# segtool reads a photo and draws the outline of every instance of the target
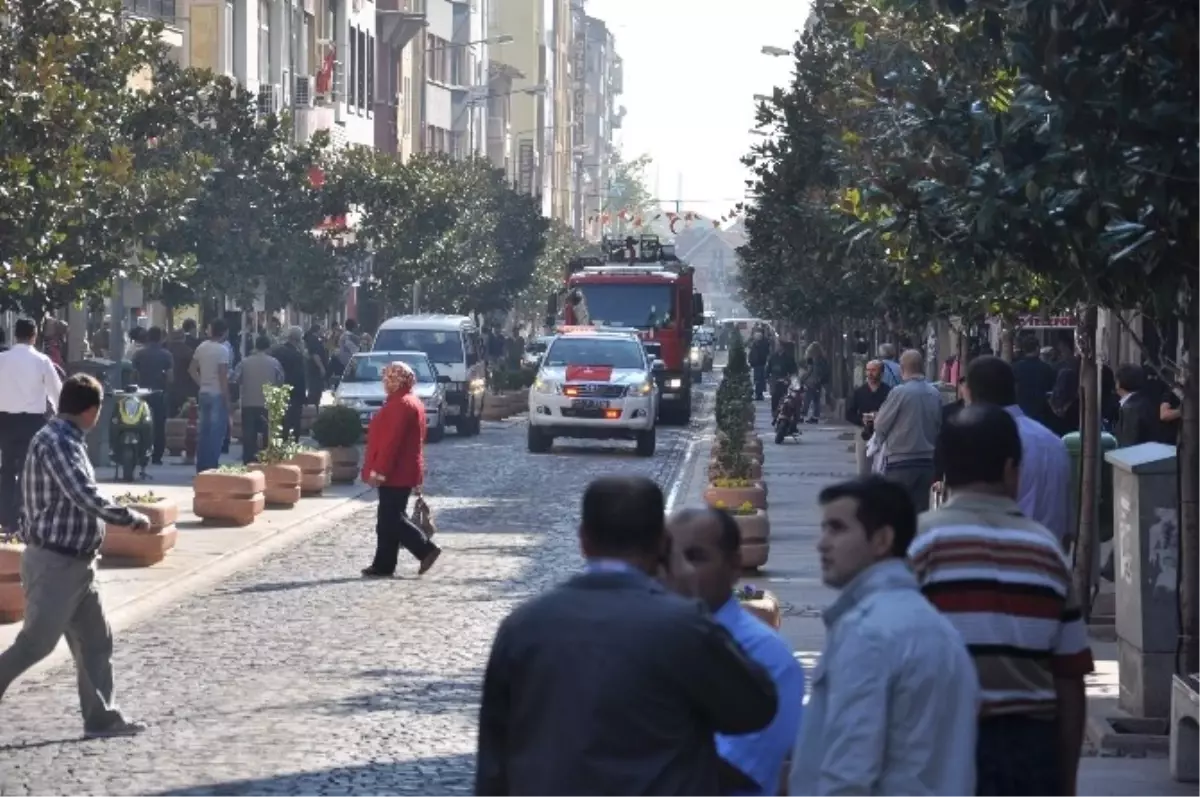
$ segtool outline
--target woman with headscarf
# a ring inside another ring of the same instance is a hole
[[[387,397],[383,406],[370,422],[362,478],[379,492],[376,529],[377,543],[373,563],[362,571],[364,577],[391,577],[395,572],[400,546],[404,547],[419,563],[418,576],[432,568],[441,552],[409,518],[407,508],[409,498],[415,491],[419,496],[423,479],[423,450],[426,428],[424,405],[412,392],[417,377],[409,365],[394,361],[383,369],[382,381]]]

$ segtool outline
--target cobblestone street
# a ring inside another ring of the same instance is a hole
[[[315,530],[295,544],[117,635],[114,666],[121,706],[151,727],[137,738],[83,742],[71,664],[18,681],[0,704],[0,794],[468,794],[472,789],[476,715],[483,662],[496,625],[515,602],[552,584],[580,565],[574,536],[581,490],[594,476],[616,472],[652,476],[668,490],[678,471],[691,431],[660,427],[658,455],[642,460],[629,451],[597,451],[598,445],[556,446],[554,454],[528,455],[523,421],[488,427],[480,437],[448,440],[428,449],[427,493],[432,497],[445,553],[429,576],[365,582],[357,573],[368,563],[373,544],[373,509]]]

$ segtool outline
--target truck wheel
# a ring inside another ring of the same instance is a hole
[[[636,437],[636,454],[641,457],[652,457],[656,449],[656,430],[653,428],[647,430],[639,431]]]
[[[528,451],[531,453],[548,453],[552,447],[553,439],[551,436],[545,434],[534,426],[528,426],[527,439]]]

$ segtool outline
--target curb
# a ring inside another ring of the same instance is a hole
[[[168,605],[187,597],[282,548],[313,531],[312,521],[340,519],[374,503],[374,498],[363,500],[364,496],[375,491],[363,485],[361,490],[339,502],[316,513],[279,527],[179,574],[176,578],[160,583],[118,604],[105,604],[105,612],[113,635],[147,618]],[[43,673],[71,659],[65,640],[60,640],[54,651],[27,671],[22,678]]]

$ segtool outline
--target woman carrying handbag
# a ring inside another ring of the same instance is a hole
[[[418,576],[427,573],[442,552],[407,515],[408,500],[414,492],[419,496],[423,479],[423,450],[426,427],[424,405],[412,392],[417,376],[404,362],[394,362],[383,368],[382,381],[387,397],[383,406],[370,422],[362,478],[379,492],[376,529],[377,543],[373,563],[362,571],[363,577],[389,577],[395,574],[400,546],[404,547],[419,563]]]

